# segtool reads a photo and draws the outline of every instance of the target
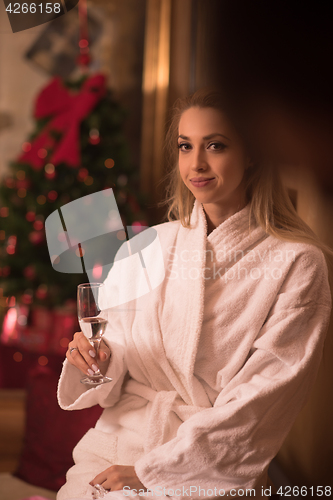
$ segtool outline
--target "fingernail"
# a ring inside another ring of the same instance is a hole
[[[94,375],[94,371],[90,369],[88,369],[87,372],[90,376]]]
[[[92,368],[94,371],[95,372],[99,371],[99,369],[97,365],[93,364],[92,367]]]
[[[91,357],[95,357],[96,355],[95,351],[91,350],[89,350],[89,354]]]

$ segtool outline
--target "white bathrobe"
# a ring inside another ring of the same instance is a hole
[[[162,250],[166,274],[161,284],[147,294],[118,307],[112,307],[121,292],[134,286],[136,278],[125,260],[116,261],[106,281],[108,294],[109,326],[104,338],[112,350],[112,359],[107,373],[114,381],[96,388],[88,388],[79,383],[81,373],[65,360],[57,394],[60,406],[70,411],[99,404],[105,409],[94,429],[89,430],[73,451],[75,465],[68,471],[67,482],[58,494],[58,500],[73,498],[92,498],[89,481],[112,464],[133,465],[141,482],[157,496],[166,495],[179,499],[209,497],[239,489],[267,487],[267,467],[278,451],[308,395],[319,366],[331,310],[331,300],[326,263],[322,252],[312,245],[282,241],[266,234],[252,219],[249,227],[249,205],[230,217],[207,236],[206,218],[201,204],[196,200],[191,217],[192,229],[185,228],[177,221],[155,225]]]

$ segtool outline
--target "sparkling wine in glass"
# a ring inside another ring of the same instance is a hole
[[[104,284],[102,283],[86,283],[78,285],[78,317],[81,330],[94,348],[97,356],[102,338],[107,325],[107,319],[103,316],[103,312],[101,307],[100,300],[103,292]],[[112,382],[111,378],[102,375],[102,374],[99,370],[93,376],[84,376],[81,380],[81,382],[88,385],[95,386],[105,383]]]

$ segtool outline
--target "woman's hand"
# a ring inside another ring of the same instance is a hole
[[[122,490],[125,486],[131,489],[148,491],[140,481],[137,476],[135,472],[134,466],[113,465],[101,473],[96,476],[90,483],[90,485],[94,486],[98,484],[102,486],[104,489],[114,491],[118,490]]]
[[[80,331],[75,333],[72,341],[68,345],[68,349],[66,353],[66,357],[69,362],[81,370],[82,372],[91,376],[100,368],[101,373],[105,375],[107,369],[110,361],[111,353],[109,349],[103,340],[101,341],[98,356],[96,359],[96,352],[84,334]]]

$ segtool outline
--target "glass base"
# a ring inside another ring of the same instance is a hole
[[[102,375],[97,375],[95,376],[86,376],[81,379],[80,382],[86,385],[95,386],[102,385],[100,384],[108,383],[112,381],[112,378],[107,377]]]

